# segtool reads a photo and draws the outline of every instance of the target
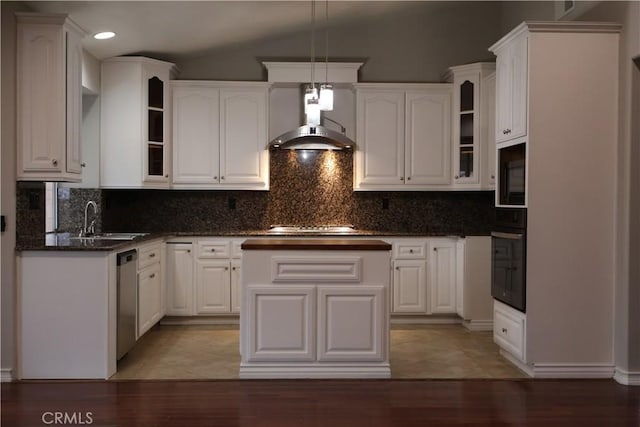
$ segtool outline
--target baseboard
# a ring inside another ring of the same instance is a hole
[[[530,366],[524,363],[518,359],[510,353],[500,348],[500,355],[502,356],[519,369],[530,377],[533,377],[533,371]]]
[[[463,326],[470,331],[493,331],[493,320],[464,320],[462,323]]]
[[[582,379],[614,378],[614,366],[605,364],[534,364],[533,369],[534,378],[563,378]]]
[[[196,316],[187,316],[183,317],[164,317],[160,322],[161,325],[239,325],[239,316],[208,316],[204,317]]]
[[[2,368],[4,369],[0,369],[0,382],[6,383],[7,382],[12,382],[13,378],[12,369]]]
[[[635,386],[640,386],[640,372],[638,371],[629,372],[617,367],[616,366],[615,372],[613,377],[615,381],[619,383],[624,385]]]
[[[390,319],[390,324],[461,324],[461,319],[457,317],[436,317],[404,315],[392,315]]]
[[[334,366],[304,365],[289,366],[265,365],[249,365],[241,364],[239,374],[239,379],[366,379],[388,379],[392,376],[389,364],[385,364],[368,366]]]

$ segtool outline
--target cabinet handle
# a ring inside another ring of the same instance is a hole
[[[154,278],[155,277],[155,273],[153,273],[148,277],[150,278]]]
[[[404,177],[400,177],[400,180],[403,181],[404,181]]]
[[[82,162],[80,166],[83,168],[86,167],[86,163],[84,162]]]
[[[502,328],[502,332],[505,333],[507,333],[507,328]]]
[[[149,258],[153,258],[157,255],[155,253],[151,253],[149,256]]]
[[[58,164],[58,160],[56,159],[52,159],[52,162],[53,166],[57,166]]]

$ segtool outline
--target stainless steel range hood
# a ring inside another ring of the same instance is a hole
[[[300,149],[317,150],[347,150],[355,148],[355,143],[343,133],[321,126],[317,126],[303,125],[296,129],[287,132],[274,139],[269,145],[270,148],[275,148],[296,150]],[[344,133],[344,127],[342,129]]]

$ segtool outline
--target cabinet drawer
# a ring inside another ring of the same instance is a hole
[[[144,246],[139,248],[138,270],[142,270],[142,269],[155,263],[159,263],[161,259],[162,244],[153,244],[152,245]]]
[[[422,259],[426,258],[426,241],[408,241],[404,242],[397,242],[393,244],[394,256],[395,259]]]
[[[207,240],[205,241],[199,241],[197,245],[197,254],[198,258],[204,259],[219,258],[230,258],[230,242],[226,240]]]
[[[515,356],[524,362],[525,336],[524,338],[526,315],[498,302],[494,302],[494,324],[493,331],[494,341],[502,348]]]

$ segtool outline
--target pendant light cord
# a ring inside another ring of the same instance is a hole
[[[325,9],[325,84],[328,84],[328,58],[329,36],[329,25],[328,27],[329,13],[328,9],[329,7],[329,0],[326,0]]]
[[[311,37],[311,82],[312,91],[315,86],[315,0],[312,0],[311,5],[311,16],[312,20]]]

